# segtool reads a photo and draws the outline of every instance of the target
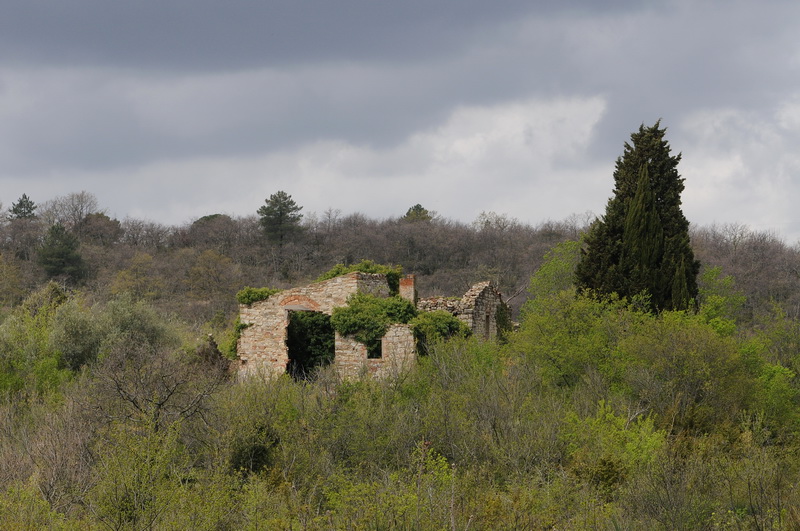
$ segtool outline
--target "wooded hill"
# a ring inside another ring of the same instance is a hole
[[[7,529],[541,529],[793,529],[800,526],[800,380],[800,292],[797,275],[800,253],[774,236],[735,225],[693,228],[691,246],[701,265],[695,309],[652,313],[636,301],[578,294],[572,284],[582,236],[591,219],[578,218],[532,226],[489,212],[468,226],[412,206],[404,217],[379,220],[335,211],[302,217],[299,229],[278,241],[264,230],[263,215],[240,218],[215,213],[178,228],[143,220],[109,218],[89,193],[82,192],[37,205],[16,201],[2,227],[0,354],[0,524]],[[402,265],[404,272],[417,274],[422,295],[458,295],[474,281],[493,279],[511,300],[520,327],[502,344],[466,338],[431,346],[413,370],[395,379],[340,381],[324,368],[309,382],[288,377],[234,383],[218,350],[235,323],[237,290],[245,286],[287,287],[309,282],[336,264],[363,260]]]

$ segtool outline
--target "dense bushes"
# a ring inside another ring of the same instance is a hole
[[[754,322],[732,280],[712,269],[701,281],[700,311],[648,313],[638,301],[584,297],[565,285],[577,246],[568,243],[552,253],[532,283],[532,295],[517,329],[503,345],[466,337],[451,316],[434,313],[420,315],[403,299],[356,298],[342,319],[353,334],[370,332],[370,323],[407,322],[426,340],[427,352],[410,371],[382,381],[366,378],[341,381],[331,367],[321,367],[312,378],[296,381],[288,376],[233,383],[212,341],[189,332],[193,329],[128,294],[100,303],[51,283],[11,310],[0,326],[1,381],[6,402],[0,404],[0,523],[7,528],[194,528],[341,529],[370,527],[428,529],[606,529],[792,529],[800,525],[800,494],[794,487],[800,474],[800,425],[800,325],[778,309]]]

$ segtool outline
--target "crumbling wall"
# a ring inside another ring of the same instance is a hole
[[[348,378],[356,377],[365,373],[378,377],[385,377],[399,374],[404,371],[409,369],[416,360],[416,347],[414,337],[409,325],[403,324],[392,324],[381,341],[381,358],[367,358],[367,347],[351,337],[346,337],[336,334],[336,350],[335,365],[339,374],[343,377]]]
[[[244,327],[237,345],[240,361],[240,374],[244,376],[262,373],[268,377],[285,373],[290,358],[286,342],[290,311],[313,311],[331,315],[334,308],[346,306],[349,296],[359,292],[387,298],[390,292],[385,275],[354,272],[325,281],[280,292],[266,300],[240,306],[240,320]],[[335,334],[334,366],[342,377],[352,377],[367,373],[380,377],[396,374],[410,367],[416,358],[416,344],[409,325],[396,324],[391,326],[381,341],[381,358],[369,359],[366,346],[350,337]],[[489,281],[474,285],[461,299],[432,298],[419,300],[416,307],[421,311],[446,310],[464,322],[477,337],[489,339],[497,335],[497,311],[503,298]],[[413,302],[417,300],[414,276],[410,275],[400,279],[400,295]]]
[[[497,316],[499,307],[504,304],[502,297],[490,281],[474,284],[464,295],[461,299],[438,297],[420,299],[417,305],[418,311],[427,311],[444,310],[455,316],[471,329],[474,336],[486,339],[491,339],[497,337]]]
[[[390,291],[385,275],[354,272],[321,282],[282,291],[265,300],[248,305],[240,305],[240,321],[245,327],[241,332],[237,346],[240,362],[240,374],[244,376],[260,373],[270,376],[285,373],[290,355],[286,343],[290,311],[312,311],[331,315],[334,308],[346,306],[348,298],[355,293],[364,293],[379,297],[389,297]],[[385,354],[373,360],[368,360],[365,346],[352,339],[336,334],[335,339],[334,365],[342,376],[356,375],[363,370],[375,373],[386,372],[390,366],[405,363],[407,346],[402,341],[387,337],[386,345],[396,345],[404,353],[396,354],[392,347],[384,348]],[[413,293],[413,277],[410,282],[404,278],[407,294],[409,288]]]

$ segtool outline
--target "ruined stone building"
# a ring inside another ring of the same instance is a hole
[[[356,293],[365,293],[380,297],[389,297],[390,289],[385,275],[353,272],[321,282],[282,291],[262,301],[240,306],[240,320],[243,326],[237,347],[240,360],[239,370],[241,375],[278,375],[286,372],[293,354],[287,344],[287,334],[292,312],[316,312],[330,316],[334,308],[346,306],[349,297]],[[402,371],[415,362],[417,355],[415,341],[409,325],[393,324],[381,340],[380,352],[370,357],[364,344],[334,332],[333,365],[342,377],[356,376],[365,372],[381,377]],[[461,299],[435,298],[417,300],[415,276],[409,275],[400,279],[399,295],[415,304],[419,311],[446,310],[466,324],[477,337],[489,339],[496,336],[498,309],[504,304],[501,295],[489,281],[474,285]]]

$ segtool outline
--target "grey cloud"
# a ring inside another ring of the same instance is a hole
[[[272,0],[267,2],[195,0],[112,2],[101,0],[52,1],[34,2],[24,0],[5,2],[0,27],[0,44],[8,58],[46,64],[106,64],[139,68],[194,69],[225,69],[246,68],[260,65],[337,60],[399,60],[424,57],[457,49],[462,41],[488,25],[532,13],[546,14],[554,3],[560,9],[591,6],[596,2],[545,2],[464,0],[383,2],[363,0]]]
[[[415,134],[442,125],[460,106],[486,106],[530,99],[602,97],[607,107],[585,151],[556,161],[561,169],[609,167],[637,125],[662,118],[674,151],[696,154],[742,152],[756,181],[769,178],[769,161],[800,139],[798,127],[774,127],[776,109],[797,95],[800,43],[795,36],[800,4],[781,0],[761,2],[732,1],[602,2],[591,0],[544,2],[467,0],[383,2],[369,0],[249,1],[180,0],[115,2],[100,0],[5,1],[0,22],[0,179],[46,182],[55,174],[119,175],[129,169],[197,159],[253,158],[276,153],[292,153],[315,142],[336,141],[386,154]],[[692,117],[730,109],[747,118],[724,123],[743,130],[735,135],[698,136]],[[755,127],[769,128],[778,140],[764,143],[763,153],[744,149]],[[392,173],[397,161],[377,158],[370,163],[376,179]],[[473,203],[502,204],[503,195],[475,198]],[[529,179],[542,178],[519,171],[505,181]],[[76,181],[67,191],[91,188]]]

